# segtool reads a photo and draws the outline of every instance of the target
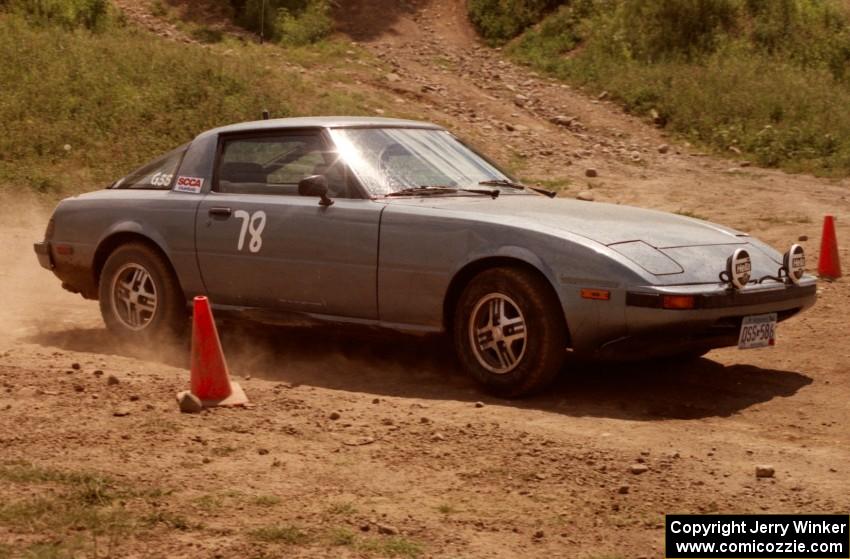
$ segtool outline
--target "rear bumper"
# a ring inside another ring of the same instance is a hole
[[[63,289],[75,293],[81,294],[85,299],[97,299],[97,284],[90,266],[82,265],[71,258],[75,251],[73,246],[62,244],[55,246],[49,241],[34,243],[34,250],[41,266],[53,272],[62,282]]]
[[[55,266],[52,256],[51,245],[49,241],[40,242],[34,243],[34,249],[39,263],[44,269],[53,270]]]

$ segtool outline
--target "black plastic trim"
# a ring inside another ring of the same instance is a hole
[[[782,289],[749,293],[732,290],[717,294],[670,293],[656,294],[633,292],[628,292],[626,296],[626,305],[631,306],[662,309],[663,295],[684,296],[695,296],[695,309],[712,309],[745,306],[765,304],[787,301],[816,294],[816,284],[808,286],[787,286]]]

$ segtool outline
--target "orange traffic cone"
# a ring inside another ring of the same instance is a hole
[[[219,406],[235,406],[247,404],[248,399],[241,387],[236,383],[230,381],[229,374],[218,334],[207,297],[199,296],[194,299],[191,359],[191,393],[198,398],[204,407]],[[183,392],[177,395],[179,402],[183,399],[187,392]]]
[[[836,279],[841,277],[841,272],[837,241],[833,216],[827,215],[824,219],[819,261],[818,264],[818,273],[821,278],[830,279]]]

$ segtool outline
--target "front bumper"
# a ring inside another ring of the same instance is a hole
[[[777,312],[779,322],[785,320],[813,305],[816,299],[816,279],[808,277],[799,286],[774,283],[750,286],[742,290],[732,290],[720,285],[706,289],[706,285],[653,287],[629,291],[626,295],[626,335],[605,341],[597,350],[597,356],[604,359],[627,360],[680,354],[736,345],[743,317]],[[684,310],[661,308],[663,295],[690,295],[695,297],[695,308]]]
[[[51,245],[49,241],[44,241],[35,243],[34,244],[34,249],[40,265],[45,269],[52,270],[56,267],[52,257]]]
[[[783,305],[790,301],[810,301],[806,306],[811,306],[816,298],[816,284],[814,282],[804,285],[772,285],[761,288],[757,287],[740,290],[725,288],[706,291],[698,287],[690,286],[684,286],[660,289],[649,292],[630,291],[626,295],[626,305],[634,307],[655,308],[662,308],[662,299],[664,295],[687,295],[694,296],[694,310],[707,309],[723,309],[750,306],[778,304]]]

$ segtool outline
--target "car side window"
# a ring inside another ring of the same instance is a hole
[[[120,189],[168,190],[172,187],[175,174],[188,147],[188,143],[171,151],[159,158],[143,166],[115,183],[111,188]]]
[[[267,136],[227,139],[223,142],[218,167],[218,182],[216,188],[218,192],[278,195],[298,195],[298,184],[303,178],[321,173],[327,177],[330,197],[349,197],[348,179],[344,164],[339,159],[338,154],[328,149],[318,134]]]

